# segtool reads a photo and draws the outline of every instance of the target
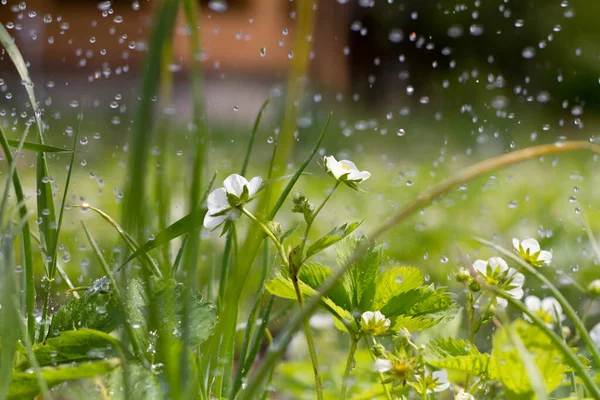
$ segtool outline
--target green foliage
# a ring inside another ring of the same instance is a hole
[[[23,142],[23,149],[29,150],[37,152],[48,153],[68,153],[72,152],[71,150],[53,146],[39,143],[31,142]],[[16,140],[7,140],[7,143],[12,147],[18,147],[20,141]]]
[[[99,279],[78,299],[73,298],[57,310],[53,317],[48,335],[50,337],[58,336],[63,331],[68,331],[82,328],[86,328],[106,332],[110,332],[116,329],[122,317],[120,309],[110,287],[110,283],[106,277]]]
[[[474,344],[462,339],[446,338],[436,340],[428,343],[425,349],[424,354],[427,363],[437,368],[442,368],[460,371],[479,376],[488,376],[490,357],[488,353],[481,354]]]
[[[118,356],[118,351],[122,346],[119,340],[103,332],[89,329],[78,329],[80,330],[67,331],[61,332],[59,336],[49,339],[44,342],[34,346],[33,351],[36,359],[40,366],[56,365],[74,362],[78,362],[104,359]],[[16,368],[20,370],[24,370],[32,366],[28,360],[20,363]]]
[[[348,236],[337,249],[338,261],[339,265],[351,264],[349,268],[340,280],[333,287],[328,296],[321,297],[321,304],[343,323],[335,325],[353,331],[360,326],[359,318],[363,312],[380,310],[391,322],[394,330],[406,328],[410,331],[418,331],[431,327],[444,320],[451,318],[450,312],[455,309],[454,303],[445,289],[435,289],[431,286],[423,286],[423,278],[420,271],[413,267],[392,267],[382,270],[383,256],[383,247],[370,244],[365,237],[356,238]],[[300,287],[304,296],[312,297],[316,295],[319,288],[334,271],[318,263],[308,263],[303,265],[299,272]],[[268,291],[276,296],[289,299],[297,299],[293,284],[290,278],[280,273],[264,285]],[[353,253],[361,246],[368,249],[360,258],[354,259]]]
[[[120,360],[116,358],[106,359],[108,360],[88,362],[73,365],[62,365],[58,367],[48,367],[42,368],[41,372],[42,376],[48,387],[52,387],[67,381],[86,378],[91,378],[96,376],[105,375],[120,365]],[[40,391],[36,375],[28,372],[13,372],[9,389],[9,399],[16,399],[31,398],[37,395]]]
[[[512,343],[509,336],[508,327],[503,327],[494,334],[493,341],[493,347],[490,364],[490,376],[500,381],[510,393],[515,394],[514,398],[522,398],[529,395],[533,396],[533,389],[521,355]],[[564,363],[564,359],[562,354],[539,327],[529,324],[522,320],[516,320],[511,325],[531,355],[543,378],[547,393],[551,392],[559,386],[568,368]]]
[[[360,226],[361,222],[356,222],[348,224],[348,223],[335,228],[327,234],[320,238],[315,241],[312,245],[308,247],[306,256],[307,258],[329,247],[343,239],[352,233],[356,229]]]

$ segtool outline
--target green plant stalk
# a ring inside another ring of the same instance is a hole
[[[233,245],[234,240],[237,241],[236,228],[234,223],[232,223],[230,231],[228,233],[221,264],[221,270],[219,287],[218,302],[219,307],[221,307],[225,300],[225,291],[229,270],[229,266],[231,262],[237,259],[237,257],[231,257],[231,252]]]
[[[549,329],[546,325],[536,314],[532,312],[522,303],[515,299],[505,292],[493,286],[488,286],[489,290],[493,291],[494,294],[507,300],[507,302],[529,317],[534,325],[535,325],[545,333],[553,343],[563,354],[568,364],[580,378],[592,396],[596,399],[600,399],[600,392],[593,379],[588,373],[576,354],[574,354],[565,342],[553,331]]]
[[[341,400],[345,400],[346,396],[349,378],[350,373],[354,362],[354,355],[357,349],[358,341],[360,341],[355,338],[351,338],[351,346],[349,351],[347,360],[342,381],[342,386],[339,398]]]
[[[556,144],[541,145],[497,156],[465,168],[454,175],[419,194],[416,199],[403,206],[385,223],[380,226],[369,235],[371,240],[375,240],[413,214],[456,186],[503,167],[550,154],[579,150],[588,150],[600,154],[600,145],[584,141],[567,141]],[[333,288],[339,279],[341,279],[351,265],[369,248],[364,245],[356,249],[354,255],[325,281],[319,288],[316,295],[311,297],[304,308],[293,317],[282,331],[269,350],[262,365],[257,372],[253,380],[249,382],[243,397],[252,399],[258,389],[266,378],[272,366],[281,356],[292,339],[294,334],[302,325],[302,320],[312,314],[318,307],[322,297],[327,295]]]
[[[553,306],[553,307],[555,314],[555,319],[557,322],[558,331],[563,341],[568,345],[567,341],[563,327],[560,314],[557,310],[555,306]],[[568,374],[571,382],[572,389],[574,393],[577,393],[577,385],[575,373],[571,370]]]
[[[22,318],[18,307],[10,307],[18,298],[18,285],[15,272],[15,268],[13,254],[13,235],[9,231],[11,227],[10,223],[4,226],[0,218],[0,227],[2,227],[4,233],[0,239],[0,275],[4,278],[0,282],[0,304],[4,304],[0,317],[0,333],[2,340],[2,350],[0,353],[0,399],[6,399],[8,395],[12,374],[17,341],[19,340],[19,330],[14,328],[13,324]],[[7,183],[10,182],[10,177],[7,177]],[[4,193],[8,192],[8,188],[6,188]]]
[[[116,230],[122,238],[129,249],[134,253],[138,251],[140,247],[135,239],[130,235],[110,216],[103,211],[86,203],[79,205],[75,205],[72,207],[92,210],[98,214]],[[159,278],[163,277],[162,273],[156,262],[152,259],[148,253],[140,255],[140,257],[143,265],[152,273]]]
[[[116,298],[125,315],[127,315],[127,309],[119,287],[114,277],[95,240],[91,234],[84,221],[81,221],[86,236],[105,274],[109,280],[113,289]],[[127,316],[125,320],[125,325],[128,332],[135,356],[145,365],[148,363],[144,355],[144,352],[136,332],[131,323],[131,319]]]
[[[26,219],[22,229],[22,239],[24,259],[25,275],[25,297],[27,320],[27,334],[32,343],[35,339],[35,281],[33,259],[33,250],[31,240],[31,232],[29,223]],[[25,219],[28,218],[28,213],[21,181],[17,170],[15,169],[12,178],[13,185],[16,197],[20,205],[19,210],[21,218]],[[0,128],[0,145],[5,155],[6,160],[10,166],[14,160],[10,151],[7,139],[1,127]],[[29,131],[27,126],[24,135]]]
[[[306,318],[303,323],[305,334],[314,374],[315,380],[317,399],[323,400],[322,379],[319,371],[319,367],[315,344],[308,318]],[[254,223],[259,225],[263,231],[272,241],[278,250],[281,259],[287,270],[290,270],[290,264],[282,244],[279,241],[266,225],[259,221],[255,216],[242,206],[241,208],[241,212],[250,218]],[[297,274],[293,274],[292,279],[300,308],[304,308],[304,302],[298,279]]]
[[[524,261],[519,257],[511,252],[493,243],[480,238],[475,238],[476,241],[482,244],[492,248],[517,262],[528,274],[532,276],[545,286],[556,299],[562,307],[567,317],[571,319],[575,327],[580,334],[589,351],[590,351],[594,360],[596,366],[600,366],[600,354],[583,323],[571,305],[558,289],[543,275],[534,267],[531,266]]]
[[[323,201],[313,213],[307,223],[303,238],[302,237],[301,247],[300,247],[302,254],[303,254],[310,230],[316,218],[325,205],[329,200],[333,194],[340,184],[340,181],[336,180],[335,184]]]
[[[266,325],[265,320],[261,321],[261,329],[257,331],[255,335],[256,339],[251,345],[252,336],[255,330],[256,322],[256,317],[262,302],[265,296],[264,282],[266,278],[270,257],[269,244],[265,240],[263,248],[264,249],[263,256],[261,283],[254,304],[248,317],[242,346],[239,357],[239,366],[236,372],[231,392],[228,397],[234,399],[242,385],[242,380],[248,373],[258,350],[255,346],[260,344],[261,335]],[[266,313],[268,322],[268,316],[273,303],[273,296],[269,297]],[[250,348],[250,357],[247,356]]]
[[[258,112],[254,123],[250,138],[249,144],[248,144],[244,160],[242,166],[241,170],[240,175],[245,176],[253,147],[260,122],[265,110],[271,99],[267,98],[263,103]]]
[[[194,130],[193,135],[195,151],[192,174],[193,179],[189,200],[190,213],[193,221],[201,220],[201,196],[204,179],[204,171],[207,160],[206,144],[208,139],[207,117],[204,102],[204,87],[202,63],[197,56],[200,52],[200,33],[198,21],[200,10],[197,0],[183,0],[183,9],[190,32],[189,48],[191,56],[190,61],[190,72]],[[187,276],[190,281],[184,288],[183,326],[182,335],[183,348],[180,360],[181,380],[184,387],[189,387],[188,383],[191,374],[188,359],[188,343],[190,335],[190,307],[192,296],[192,290],[199,288],[197,266],[200,243],[200,233],[202,229],[202,224],[189,234],[186,246],[185,261]],[[201,368],[201,364],[196,367]]]
[[[385,378],[383,374],[383,373],[378,371],[378,375],[385,394],[388,400],[392,400],[392,396],[390,391],[385,382]],[[373,349],[368,336],[363,334],[363,339],[368,349],[373,361],[376,361],[377,357],[373,352]],[[374,346],[376,343],[375,338],[371,336],[371,340]]]

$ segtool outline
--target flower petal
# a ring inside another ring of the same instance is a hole
[[[211,215],[207,212],[205,215],[203,223],[204,227],[208,229],[213,230],[223,223],[227,219],[226,215],[213,216]]]
[[[529,255],[532,255],[539,252],[540,251],[540,247],[539,243],[536,239],[532,238],[526,238],[528,239],[524,239],[521,243],[522,248],[526,253],[529,249]]]
[[[536,296],[531,295],[526,297],[524,301],[527,308],[531,311],[535,313],[541,310],[541,300]]]
[[[243,191],[243,187],[248,185],[248,181],[242,176],[238,174],[232,174],[225,179],[224,183],[224,187],[227,193],[232,194],[238,197],[240,197]]]
[[[508,265],[505,260],[500,257],[491,257],[488,261],[492,267],[493,270],[496,270],[498,267],[500,272],[503,272],[509,269]]]
[[[538,256],[538,260],[544,262],[544,264],[549,265],[551,262],[553,256],[551,252],[545,250],[541,250]]]
[[[249,196],[249,197],[253,197],[258,191],[262,182],[262,178],[259,176],[253,178],[249,181],[247,185]]]
[[[488,262],[480,259],[477,259],[473,264],[473,268],[478,272],[484,276],[486,275],[487,266]]]
[[[496,301],[497,301],[497,305],[498,307],[503,309],[507,307],[508,303],[508,301],[506,299],[498,297]]]
[[[384,359],[377,359],[374,364],[374,368],[376,372],[386,372],[392,369],[392,363],[390,360]]]
[[[508,294],[512,297],[518,300],[522,298],[524,294],[522,287],[517,287],[507,291]]]
[[[519,252],[520,250],[520,242],[517,238],[513,238],[512,241],[513,246],[516,251]]]
[[[522,273],[516,272],[515,271],[512,267],[510,272],[509,270],[509,276],[512,276],[511,286],[521,287],[523,286],[525,279],[524,275]]]
[[[214,214],[219,212],[229,207],[229,205],[225,188],[218,188],[210,193],[207,199],[207,206],[208,210],[207,214]]]
[[[597,324],[591,329],[589,333],[592,340],[597,346],[600,346],[600,323],[598,324]]]
[[[553,297],[546,297],[548,298],[544,298],[541,302],[541,309],[545,312],[554,317],[558,314],[559,318],[562,314],[562,308],[558,301]],[[556,312],[555,311],[556,308]]]

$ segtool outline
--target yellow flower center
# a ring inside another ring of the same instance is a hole
[[[400,378],[404,378],[408,376],[411,372],[412,370],[412,366],[407,362],[403,361],[399,361],[399,362],[393,364],[392,369],[393,374]]]
[[[486,282],[490,285],[497,285],[499,282],[499,280],[491,276],[487,276],[486,278]]]
[[[537,311],[536,314],[544,323],[549,324],[550,324],[554,322],[554,319],[552,315],[544,311],[540,310],[541,311]]]
[[[351,169],[347,166],[343,164],[341,164],[341,168],[346,171],[350,171]]]

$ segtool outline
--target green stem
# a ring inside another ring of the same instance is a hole
[[[356,351],[359,339],[352,337],[351,341],[351,345],[347,360],[343,377],[342,387],[339,399],[341,400],[345,400],[348,385],[349,377],[351,371],[354,363],[354,355]]]
[[[536,314],[532,312],[522,303],[515,299],[505,292],[493,286],[488,286],[488,290],[493,291],[496,295],[505,299],[510,304],[526,315],[531,319],[533,324],[543,331],[550,339],[553,343],[563,354],[567,362],[582,381],[592,396],[596,399],[600,399],[600,391],[594,382],[593,378],[588,373],[588,372],[579,359],[562,339],[553,331],[549,329],[546,325]]]
[[[340,184],[340,181],[336,181],[334,186],[324,200],[312,214],[306,226],[305,232],[302,240],[300,248],[303,253],[305,247],[311,227],[317,216],[331,197],[337,188]]]
[[[392,396],[385,382],[385,378],[382,372],[378,372],[381,384],[388,400],[392,400]],[[373,349],[371,343],[369,343],[369,338],[365,335],[363,335],[363,338],[366,345],[368,349],[373,361],[376,361],[377,357],[373,352]],[[373,344],[376,344],[374,337],[371,337]]]
[[[579,332],[588,349],[591,353],[595,363],[596,367],[600,367],[600,353],[591,338],[583,323],[571,305],[557,288],[553,285],[551,281],[541,274],[538,270],[527,263],[519,257],[511,252],[493,243],[480,238],[475,238],[476,241],[489,247],[493,248],[516,262],[525,270],[545,286],[556,299],[562,307],[566,315],[570,318],[578,332]]]
[[[265,224],[257,219],[252,213],[242,206],[240,208],[241,212],[247,216],[262,229],[265,234],[271,239],[278,251],[280,257],[284,265],[289,268],[289,261],[286,255],[282,244]]]
[[[306,339],[314,373],[317,396],[318,400],[323,400],[322,383],[321,376],[319,370],[318,359],[311,329],[308,318],[304,318],[303,323]],[[282,244],[265,224],[258,220],[255,216],[242,206],[241,211],[260,227],[267,236],[271,239],[278,251],[281,259],[287,270],[289,270],[290,264]],[[304,307],[304,301],[297,275],[295,273],[292,278],[298,302],[301,309]]]

